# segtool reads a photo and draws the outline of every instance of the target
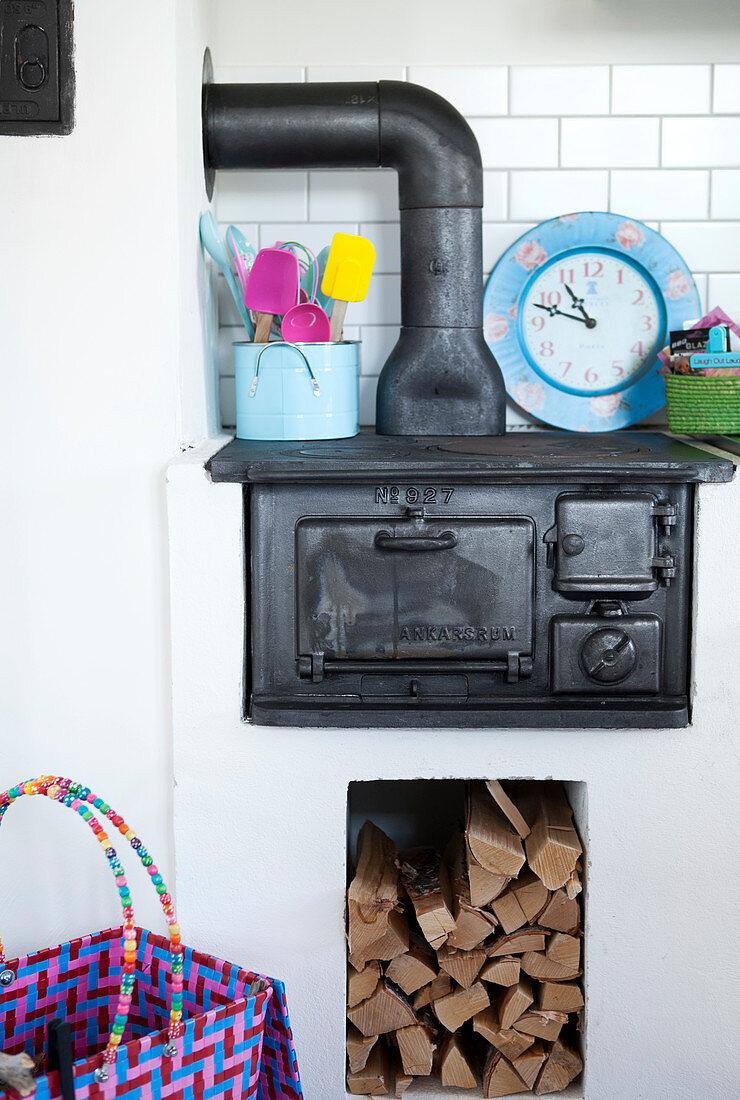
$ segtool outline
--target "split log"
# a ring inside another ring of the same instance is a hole
[[[574,971],[558,962],[548,958],[543,952],[529,952],[522,955],[521,962],[522,970],[532,978],[542,982],[556,982],[563,981],[572,982],[574,978],[580,976],[581,970]]]
[[[490,959],[480,970],[479,977],[483,980],[506,987],[518,984],[520,976],[520,958],[512,956],[503,956]]]
[[[466,989],[471,987],[487,957],[485,949],[481,948],[470,951],[459,951],[446,946],[437,951],[437,957],[440,968],[451,976],[453,980]]]
[[[397,957],[390,962],[385,971],[387,977],[400,987],[406,995],[410,995],[433,981],[437,976],[438,972],[434,955],[413,944],[406,953]]]
[[[472,1023],[473,1030],[484,1038],[505,1056],[508,1060],[512,1061],[519,1056],[534,1043],[534,1037],[524,1035],[512,1029],[501,1029],[496,1006],[492,1006],[473,1017]]]
[[[539,924],[543,927],[571,934],[577,932],[580,927],[580,907],[577,900],[568,897],[566,890],[562,889],[553,893],[548,903],[539,918]]]
[[[511,890],[530,924],[541,923],[538,919],[540,915],[546,907],[550,898],[550,894],[548,890],[539,878],[527,869],[523,871],[517,879],[512,883]]]
[[[398,902],[398,870],[396,866],[397,853],[391,840],[370,821],[366,821],[358,835],[356,869],[348,891],[348,929],[349,953],[356,961],[359,969],[368,959],[384,957],[371,954],[371,947],[384,937],[388,928],[390,915],[395,909]]]
[[[488,956],[492,957],[529,952],[544,951],[546,935],[542,929],[534,925],[497,938],[487,949]]]
[[[533,1091],[536,1096],[544,1095],[548,1093],[562,1091],[583,1069],[582,1059],[576,1050],[558,1039],[555,1043],[534,1087]]]
[[[23,1097],[29,1096],[35,1092],[37,1086],[32,1074],[34,1062],[30,1056],[24,1053],[11,1055],[0,1052],[0,1084],[16,1092]]]
[[[466,1089],[476,1087],[478,1082],[470,1060],[458,1036],[453,1034],[448,1037],[442,1048],[439,1063],[439,1070],[442,1087],[454,1087]]]
[[[507,890],[491,903],[491,908],[506,934],[512,933],[527,923],[527,917],[511,885]]]
[[[453,988],[452,978],[447,974],[441,974],[428,985],[422,988],[414,997],[413,1006],[416,1011],[451,993]]]
[[[490,794],[521,838],[525,839],[531,831],[529,825],[499,781],[486,781],[486,785]]]
[[[468,989],[457,990],[447,996],[433,1002],[432,1006],[435,1014],[443,1026],[453,1033],[466,1021],[487,1007],[490,1003],[488,993],[484,985],[480,982],[476,982]]]
[[[427,1076],[432,1073],[433,1063],[433,1058],[436,1047],[431,1029],[423,1024],[417,1024],[396,1031],[396,1038],[402,1061],[404,1072],[413,1076]]]
[[[493,915],[472,904],[463,837],[459,835],[449,846],[446,853],[450,868],[450,877],[453,900],[453,914],[456,926],[449,936],[447,942],[449,946],[464,950],[471,950],[477,946],[492,933],[497,923]]]
[[[537,1041],[518,1057],[512,1060],[513,1067],[529,1088],[533,1088],[540,1071],[548,1056],[548,1052],[541,1041]]]
[[[366,1000],[359,1005],[348,1010],[347,1015],[350,1020],[364,1036],[380,1035],[417,1023],[416,1015],[408,1001],[402,993],[383,979],[379,983],[374,993]]]
[[[490,1056],[486,1064],[484,1072],[484,1086],[483,1097],[488,1098],[502,1097],[528,1091],[528,1086],[518,1074],[511,1064],[499,1051],[494,1051]]]
[[[362,971],[358,971],[350,963],[348,967],[348,986],[347,1003],[348,1007],[354,1007],[373,993],[380,979],[380,964],[376,960],[367,964]]]
[[[584,1000],[583,993],[579,985],[573,982],[554,983],[544,982],[537,987],[537,998],[538,1008],[543,1011],[556,1011],[568,1013],[577,1011],[584,1007]]]
[[[449,881],[446,868],[436,851],[431,848],[420,848],[405,854],[400,865],[401,879],[414,908],[417,920],[422,932],[429,943],[435,949],[445,943],[449,934],[455,929]]]
[[[525,1012],[515,1023],[514,1027],[521,1033],[552,1042],[558,1038],[562,1028],[568,1021],[567,1013],[556,1011],[543,1011],[533,1009]]]
[[[467,845],[478,864],[493,874],[516,876],[525,862],[525,855],[521,839],[505,816],[490,796],[483,784],[472,782],[468,795],[466,834]]]
[[[365,1068],[369,1055],[378,1039],[378,1035],[370,1036],[363,1036],[359,1030],[350,1024],[347,1031],[346,1046],[349,1063],[349,1069],[351,1073],[356,1073]]]
[[[477,907],[486,906],[504,891],[511,880],[511,876],[494,874],[480,866],[469,851],[467,851],[467,865],[468,881],[470,890],[471,904]]]
[[[453,910],[456,928],[449,936],[447,942],[448,946],[464,950],[472,950],[484,941],[496,928],[497,922],[493,915],[468,905],[458,897],[454,902]]]
[[[356,969],[361,970],[369,960],[389,961],[405,953],[409,948],[409,928],[407,919],[403,913],[394,910],[389,915],[385,933],[377,940],[363,944],[364,956],[360,958],[350,953],[349,961]]]
[[[548,889],[555,890],[564,886],[575,869],[578,860],[582,853],[582,848],[573,823],[573,814],[561,783],[547,783],[527,784],[522,802],[527,808],[525,812],[531,824],[531,831],[525,842],[527,859],[530,868],[543,882]]]
[[[581,943],[580,938],[563,933],[557,932],[549,937],[546,949],[546,955],[548,959],[570,969],[575,972],[579,969],[580,961]]]
[[[392,1095],[397,1100],[401,1100],[406,1090],[412,1084],[414,1079],[412,1075],[406,1073],[403,1068],[401,1061],[400,1054],[397,1053],[395,1058],[394,1087]]]
[[[516,986],[509,987],[500,994],[496,1004],[500,1028],[504,1030],[511,1028],[534,1001],[531,984],[526,976],[521,978]]]
[[[570,875],[564,886],[569,899],[574,900],[583,889],[579,873],[580,866],[579,863]]]
[[[374,1047],[369,1056],[365,1067],[355,1073],[351,1072],[347,1074],[347,1088],[351,1095],[385,1096],[389,1095],[391,1080],[389,1053],[382,1043],[378,1043]]]

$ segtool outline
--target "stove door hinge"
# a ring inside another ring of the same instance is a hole
[[[663,534],[667,535],[671,533],[671,529],[677,524],[678,516],[678,509],[676,505],[672,504],[654,504],[652,510],[653,516],[658,520]]]
[[[318,653],[307,656],[303,655],[298,657],[298,674],[301,679],[311,679],[313,683],[321,683],[324,679],[324,653]]]
[[[656,569],[661,580],[668,588],[677,573],[677,565],[675,556],[663,552],[662,556],[657,556],[652,559],[652,566]]]
[[[507,655],[507,669],[505,675],[505,679],[507,683],[518,683],[520,679],[531,678],[533,667],[533,659],[531,655],[523,655],[517,652],[509,651]]]

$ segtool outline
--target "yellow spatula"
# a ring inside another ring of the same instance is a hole
[[[334,300],[331,316],[331,330],[330,337],[332,341],[340,340],[348,302],[358,302],[366,297],[375,260],[375,249],[371,242],[363,237],[341,233],[336,233],[333,238],[321,286],[322,293]]]

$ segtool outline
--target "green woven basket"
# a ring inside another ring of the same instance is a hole
[[[704,432],[734,434],[740,433],[740,377],[720,378],[677,375],[666,375],[666,400],[668,421],[671,431],[678,434]]]

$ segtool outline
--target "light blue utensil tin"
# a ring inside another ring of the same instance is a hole
[[[236,438],[258,440],[311,440],[348,438],[359,432],[358,393],[359,343],[354,341],[341,342],[303,343],[274,342],[265,344],[235,343]]]

